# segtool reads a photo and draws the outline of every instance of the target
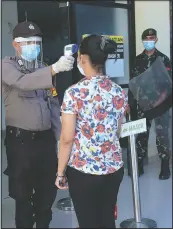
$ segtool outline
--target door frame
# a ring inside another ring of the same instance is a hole
[[[136,55],[136,42],[135,23],[135,4],[133,0],[128,0],[127,3],[128,4],[119,3],[115,3],[115,1],[113,0],[109,0],[107,1],[91,1],[73,1],[69,2],[69,36],[71,43],[75,43],[77,42],[76,23],[76,16],[75,5],[85,5],[96,6],[105,7],[118,8],[127,9],[128,13],[128,39],[130,44],[129,47],[129,79],[133,78],[132,77],[132,70],[134,63]],[[128,88],[128,84],[121,84],[120,86],[123,88]],[[74,74],[75,76],[75,71]]]

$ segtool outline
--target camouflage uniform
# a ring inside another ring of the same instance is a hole
[[[154,118],[156,129],[156,144],[160,158],[169,158],[169,138],[168,134],[169,120],[169,110],[168,110],[162,114],[161,115]],[[149,68],[159,55],[160,56],[161,56],[166,67],[170,75],[172,76],[171,68],[171,64],[169,58],[165,55],[156,49],[153,55],[149,56],[145,54],[145,51],[136,57],[136,60],[135,67],[133,70],[132,76],[135,77],[137,76]],[[152,119],[147,119],[147,132],[138,135],[136,140],[136,144],[138,157],[139,160],[144,158],[146,155],[148,149],[148,145],[149,133],[152,121]],[[133,112],[133,119],[140,119],[146,117],[144,112],[140,109],[139,105],[134,100],[132,95],[130,91],[129,93],[129,104],[131,105],[131,109]]]

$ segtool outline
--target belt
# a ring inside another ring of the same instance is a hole
[[[9,126],[6,127],[6,132],[7,136],[9,134],[15,137],[21,137],[19,136],[28,137],[34,139],[40,137],[38,138],[44,137],[53,133],[52,130],[52,129],[40,131],[36,131],[26,130],[20,128]]]

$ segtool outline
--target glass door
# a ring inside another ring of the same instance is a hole
[[[83,34],[88,34],[111,35],[117,37],[115,38],[122,40],[118,43],[120,52],[116,52],[119,54],[118,60],[116,61],[109,59],[106,64],[105,68],[106,72],[111,78],[111,79],[124,88],[128,88],[129,79],[131,78],[131,68],[135,54],[135,44],[134,11],[134,4],[130,1],[123,1],[123,3],[115,3],[118,1],[105,1],[101,2],[95,1],[90,2],[78,1],[73,1],[70,6],[70,22],[71,26],[70,37],[71,41],[80,44]],[[80,73],[74,69],[73,79],[75,83],[81,78]]]

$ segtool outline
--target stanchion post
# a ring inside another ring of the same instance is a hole
[[[157,226],[156,222],[154,220],[146,218],[141,218],[141,213],[140,194],[139,186],[138,169],[138,163],[136,150],[135,135],[130,135],[130,144],[131,160],[132,186],[133,197],[134,209],[134,214],[135,218],[129,219],[126,220],[120,223],[120,227],[123,228],[156,228]],[[129,122],[131,119],[129,114],[129,116]]]
[[[131,157],[132,177],[132,190],[134,194],[133,196],[134,208],[134,213],[137,224],[141,222],[141,213],[140,198],[139,187],[138,170],[137,155],[135,154]],[[131,152],[136,152],[135,141],[135,137],[136,136],[132,135],[130,137]]]

